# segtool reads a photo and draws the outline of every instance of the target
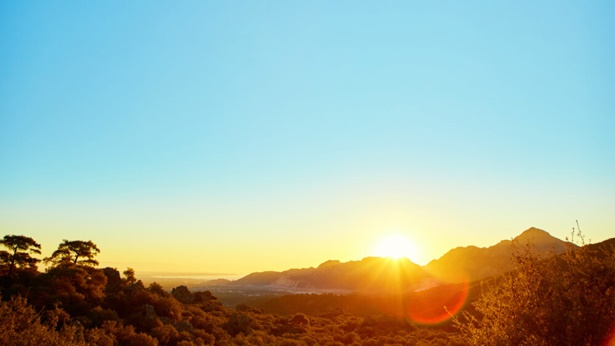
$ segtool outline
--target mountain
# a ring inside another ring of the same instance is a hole
[[[379,293],[402,293],[425,289],[447,283],[470,282],[501,274],[512,269],[511,258],[515,246],[520,247],[530,244],[532,250],[544,255],[563,253],[567,246],[577,246],[555,238],[543,230],[532,227],[511,240],[504,240],[490,247],[482,248],[474,246],[460,247],[451,250],[441,257],[422,267],[406,259],[393,260],[388,258],[368,257],[358,261],[342,262],[334,260],[327,261],[315,268],[292,269],[280,272],[270,271],[252,273],[227,285],[233,286],[251,286],[266,289],[311,290],[343,290]]]
[[[357,261],[352,261],[343,263],[339,261],[327,261],[315,268],[293,269],[281,272],[272,271],[253,273],[233,282],[232,285],[244,286],[251,285],[305,289],[330,289],[360,291],[384,293],[394,290],[415,290],[419,282],[428,276],[421,267],[407,259],[392,260],[388,258],[370,257]]]
[[[565,242],[552,236],[546,231],[533,227],[523,232],[512,240],[504,240],[491,247],[481,248],[475,246],[459,247],[451,250],[438,259],[432,261],[424,267],[427,272],[437,277],[446,278],[452,281],[468,280],[473,281],[482,279],[491,276],[501,274],[512,269],[511,257],[516,245],[519,249],[531,243],[531,250],[543,255],[564,253],[567,246],[577,247],[573,244]]]

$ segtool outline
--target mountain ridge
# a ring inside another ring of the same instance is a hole
[[[445,282],[449,283],[478,280],[503,273],[512,269],[510,258],[516,246],[532,244],[535,251],[542,255],[551,253],[556,254],[566,251],[567,246],[577,247],[576,245],[559,239],[536,227],[531,227],[510,240],[503,240],[494,245],[486,247],[469,246],[453,248],[439,258],[421,266],[405,258],[395,260],[381,257],[366,257],[360,260],[344,262],[337,260],[328,260],[315,267],[290,269],[283,271],[272,271],[254,272],[227,284],[231,286],[257,286],[296,289],[335,289],[384,293],[391,291],[411,291],[433,286]]]
[[[535,227],[531,227],[511,240],[503,240],[494,245],[486,247],[481,247],[471,246],[454,248],[439,258],[431,261],[424,268],[435,276],[442,277],[452,277],[457,273],[464,273],[469,281],[475,281],[491,276],[497,275],[512,269],[512,265],[510,259],[514,251],[515,247],[531,244],[533,250],[542,255],[546,255],[550,253],[557,254],[564,252],[567,246],[577,247],[573,243],[567,242],[554,237],[544,230]]]
[[[370,291],[382,291],[381,283],[386,282],[387,286],[393,284],[411,289],[415,286],[415,279],[426,276],[421,267],[407,259],[392,260],[388,258],[372,257],[367,257],[356,261],[342,262],[335,260],[326,261],[315,267],[288,270],[279,272],[270,271],[251,273],[229,284],[236,286],[267,286],[310,289],[332,289]]]

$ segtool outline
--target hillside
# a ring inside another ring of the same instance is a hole
[[[0,265],[0,284],[3,298],[0,304],[0,345],[28,345],[72,346],[99,345],[340,345],[428,344],[445,345],[539,344],[544,345],[610,345],[612,341],[612,322],[615,317],[615,300],[613,296],[615,285],[615,238],[600,243],[576,248],[554,256],[544,257],[523,253],[513,259],[516,269],[503,275],[476,282],[444,283],[434,287],[412,291],[415,277],[433,280],[423,269],[407,260],[399,261],[371,258],[346,263],[328,261],[315,268],[252,274],[241,281],[268,284],[259,286],[264,292],[269,285],[320,283],[322,287],[346,285],[372,291],[349,294],[305,294],[260,296],[248,293],[252,301],[231,307],[223,305],[218,296],[209,291],[192,292],[184,285],[167,291],[155,282],[146,287],[130,268],[121,273],[115,268],[98,268],[94,266],[96,252],[79,261],[77,257],[64,257],[42,273],[35,265],[10,267],[11,260],[33,263],[37,259],[24,252],[17,252],[17,257],[2,249],[3,261]],[[552,248],[550,235],[538,230],[528,230],[516,240],[534,239],[539,249]],[[3,243],[17,240],[30,242],[30,247],[40,246],[31,237],[6,235]],[[64,241],[61,245],[96,246],[92,241]],[[503,242],[491,247],[506,252],[511,244]],[[487,250],[473,247],[469,250],[478,253]],[[240,290],[238,286],[229,286],[230,290]],[[391,294],[370,294],[387,291]]]
[[[355,293],[345,295],[331,294],[292,294],[253,296],[245,303],[251,306],[272,313],[284,315],[291,315],[296,313],[317,314],[334,311],[345,311],[357,316],[367,316],[375,314],[399,314],[400,300],[409,304],[403,311],[411,311],[411,308],[419,302],[423,305],[423,309],[430,307],[440,308],[445,305],[450,310],[455,300],[464,297],[466,301],[464,309],[475,314],[475,308],[471,303],[478,299],[485,293],[502,283],[504,275],[499,275],[494,278],[490,278],[469,283],[445,283],[439,286],[416,291],[404,293],[401,299],[390,299],[391,296]],[[599,262],[615,254],[615,237],[595,244],[590,244],[585,247],[586,252],[571,257],[561,252],[555,259],[555,263],[564,263],[572,258],[582,256],[584,261],[592,262]],[[555,258],[546,257],[543,261],[548,261]],[[514,275],[515,269],[506,273]],[[581,247],[575,246],[578,251]],[[510,261],[516,263],[515,259]]]
[[[281,272],[272,271],[253,273],[231,283],[231,285],[241,286],[254,285],[293,288],[318,289],[333,289],[384,293],[388,291],[402,287],[406,290],[415,290],[419,282],[428,276],[421,267],[407,259],[393,260],[387,258],[369,257],[358,261],[352,261],[343,263],[338,261],[327,261],[315,268],[293,269]]]
[[[250,274],[228,284],[232,286],[258,286],[271,288],[341,290],[378,293],[407,292],[428,288],[447,282],[474,281],[503,273],[512,269],[510,258],[515,243],[519,245],[532,244],[532,248],[542,255],[565,252],[566,244],[572,245],[554,237],[542,230],[533,227],[523,232],[512,240],[504,240],[493,246],[481,248],[475,246],[459,247],[451,250],[441,257],[422,267],[406,259],[394,260],[386,258],[368,257],[358,261],[343,262],[332,260],[327,261],[314,268],[292,269],[280,272],[274,271],[258,272]]]
[[[533,227],[523,232],[512,240],[504,240],[495,245],[484,248],[480,248],[475,246],[459,247],[451,250],[438,259],[432,261],[423,268],[431,274],[438,277],[449,278],[455,281],[459,278],[463,278],[465,280],[474,281],[506,272],[513,269],[510,259],[513,252],[513,243],[522,246],[528,244],[532,244],[532,249],[542,255],[556,254],[564,252],[567,245],[576,247],[576,245],[566,242],[552,236],[546,231]]]

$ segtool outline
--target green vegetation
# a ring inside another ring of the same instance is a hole
[[[406,296],[316,295],[311,294],[286,296],[239,305],[235,309],[226,308],[210,291],[192,292],[185,286],[176,287],[169,292],[156,283],[145,286],[130,267],[122,273],[113,268],[96,268],[96,256],[100,251],[92,241],[64,241],[47,261],[51,266],[44,272],[37,272],[35,255],[40,253],[41,246],[30,238],[22,236],[5,236],[2,244],[9,250],[1,252],[0,267],[3,300],[0,304],[0,345],[252,345],[524,345],[599,345],[605,341],[615,321],[615,240],[596,245],[572,247],[563,254],[541,257],[532,252],[531,247],[516,246],[514,261],[515,271],[472,286],[470,296],[472,301],[455,321],[428,326],[416,323],[403,312],[418,306],[421,299],[442,297],[446,292],[458,292],[457,285],[444,286],[422,293],[412,293]]]

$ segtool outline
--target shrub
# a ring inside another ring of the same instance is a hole
[[[576,249],[571,246],[564,254],[543,258],[537,255],[529,244],[525,246],[515,244],[514,258],[515,270],[488,284],[482,296],[473,304],[478,314],[472,315],[465,313],[461,319],[456,319],[456,324],[470,343],[477,345],[595,345],[604,342],[615,319],[615,245],[612,241],[594,245],[586,245],[579,232],[582,247]]]
[[[4,302],[0,302],[0,345],[9,346],[27,345],[72,346],[76,346],[87,345],[83,340],[83,329],[78,326],[70,325],[65,325],[57,331],[57,318],[53,318],[47,323],[41,322],[41,317],[27,301],[24,297],[14,296],[8,301]]]

